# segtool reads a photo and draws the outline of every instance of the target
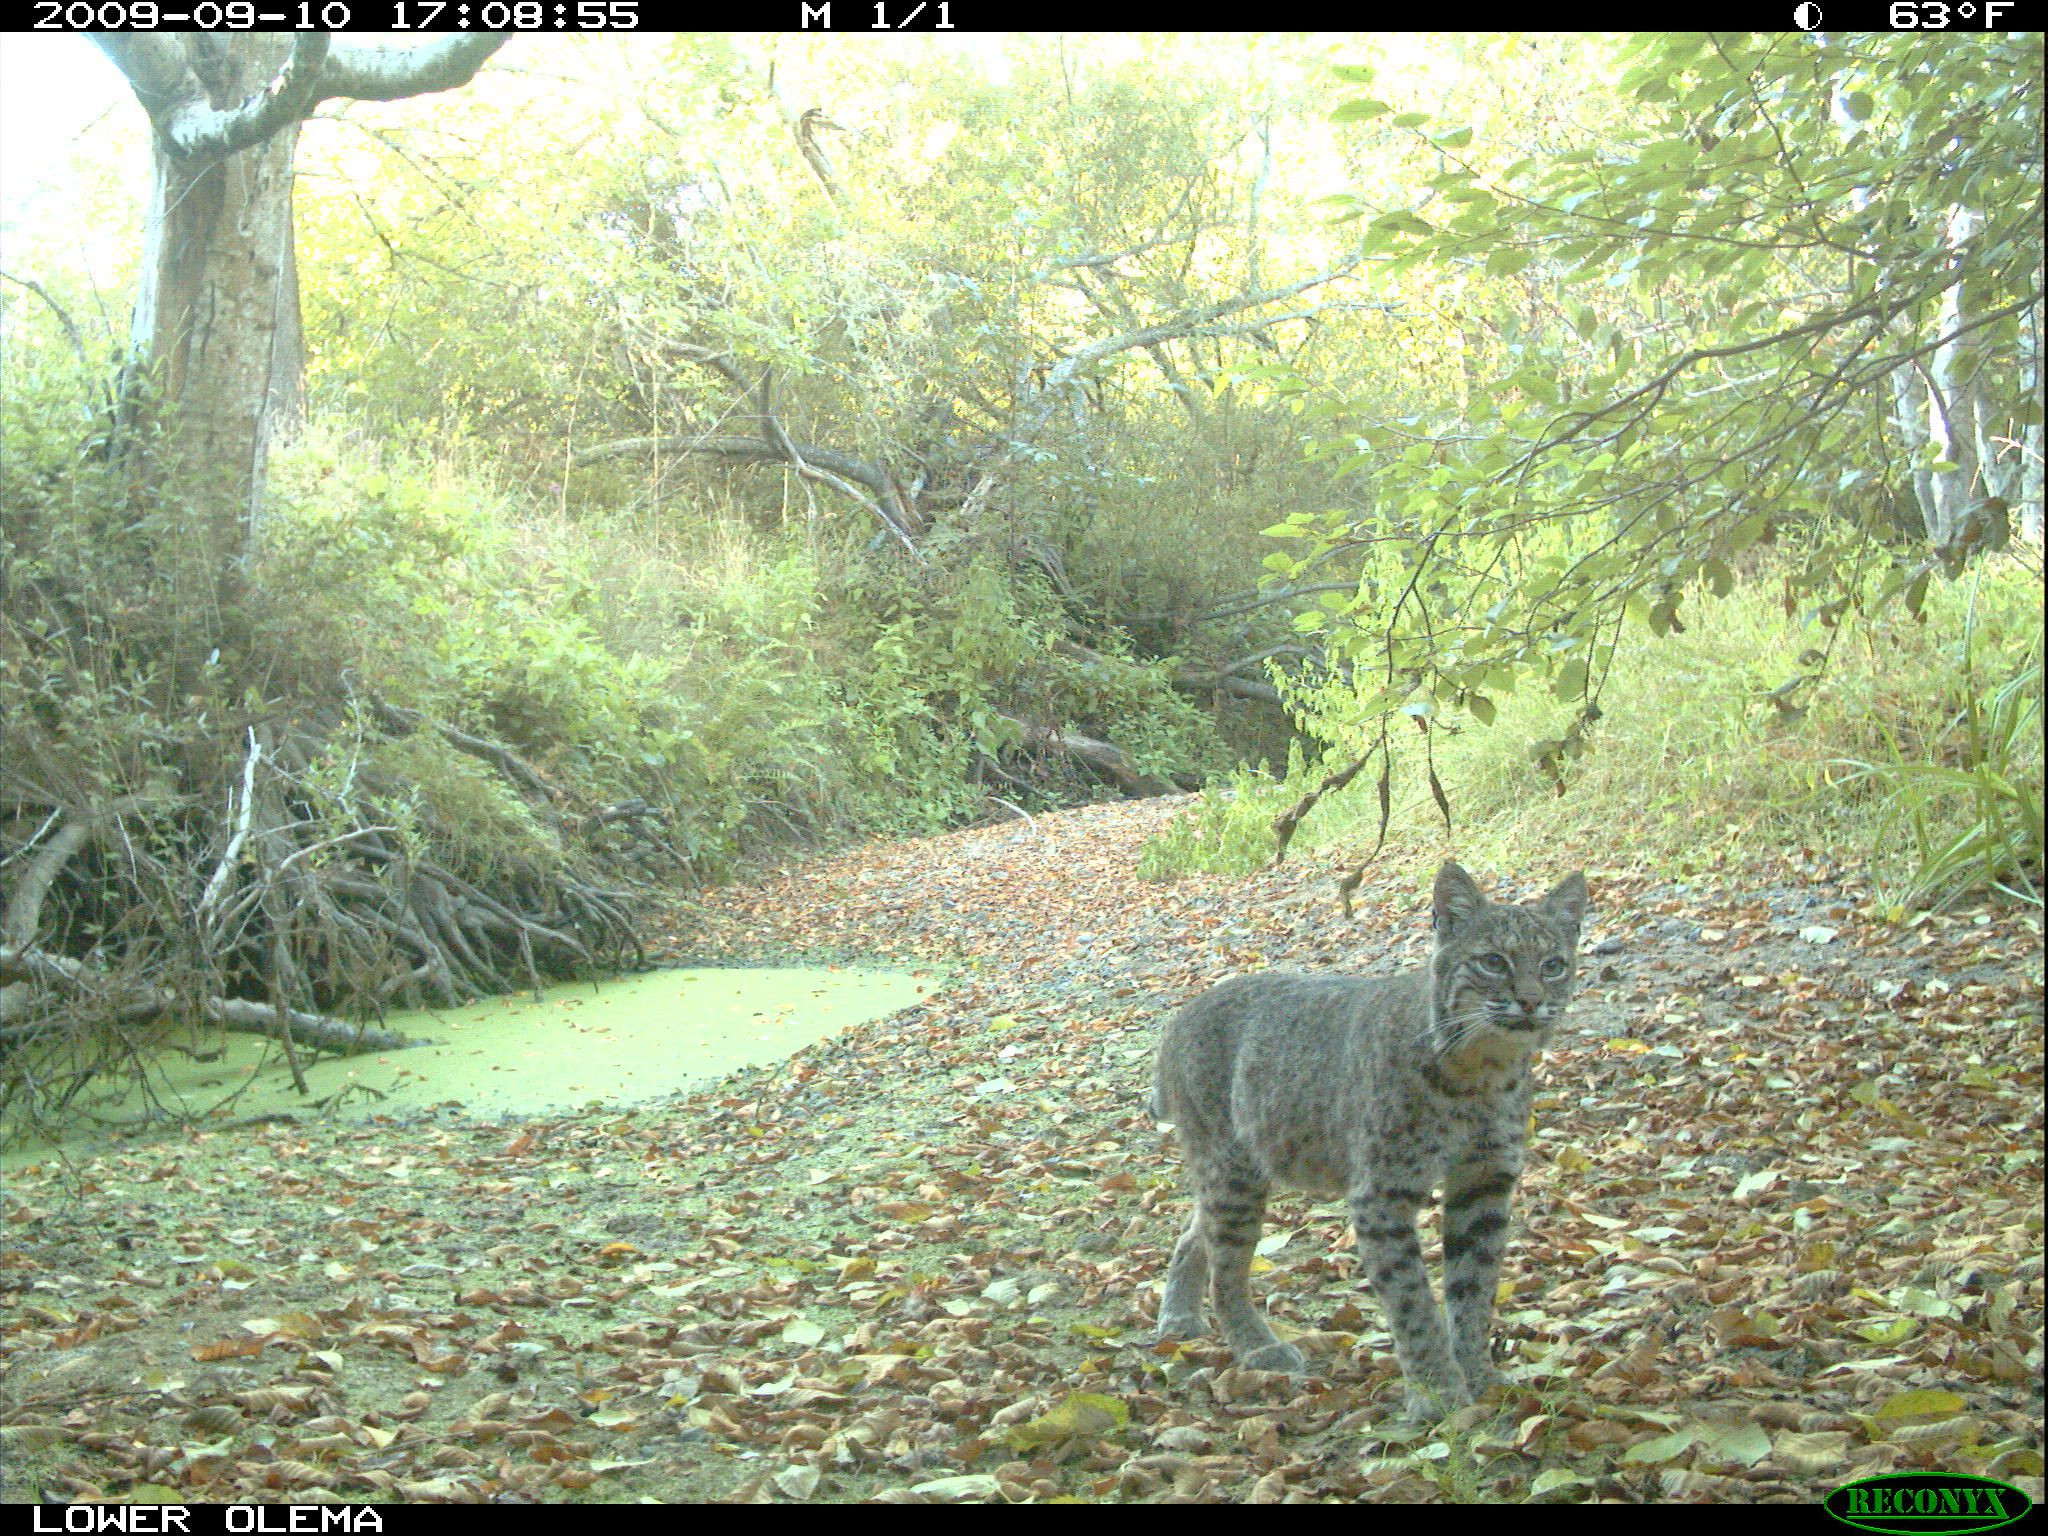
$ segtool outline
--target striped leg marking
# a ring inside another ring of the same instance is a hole
[[[1445,1326],[1425,1270],[1415,1226],[1415,1214],[1426,1198],[1426,1191],[1382,1187],[1353,1197],[1350,1208],[1365,1273],[1388,1321],[1407,1388],[1407,1410],[1411,1417],[1432,1420],[1469,1400],[1451,1356]]]
[[[1444,1227],[1445,1302],[1453,1351],[1463,1376],[1475,1393],[1501,1379],[1491,1363],[1490,1336],[1499,1272],[1509,1229],[1509,1204],[1517,1176],[1509,1169],[1486,1163],[1453,1170],[1446,1192]]]

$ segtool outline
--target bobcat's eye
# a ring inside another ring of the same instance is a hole
[[[1502,976],[1509,973],[1509,964],[1501,954],[1488,952],[1476,956],[1474,962],[1478,969],[1489,975]]]
[[[1567,962],[1560,957],[1552,957],[1545,960],[1541,968],[1541,973],[1544,978],[1553,980],[1562,977],[1568,969]]]

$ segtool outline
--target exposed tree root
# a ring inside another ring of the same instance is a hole
[[[510,746],[377,700],[353,726],[397,738],[425,729],[502,777],[561,852],[546,864],[531,856],[476,869],[450,868],[382,812],[410,787],[363,782],[342,799],[312,782],[345,718],[254,722],[242,732],[247,749],[220,763],[217,778],[192,790],[60,803],[9,763],[0,764],[0,865],[8,881],[0,932],[0,1103],[35,1118],[65,1106],[92,1076],[140,1067],[152,1025],[197,1021],[276,1039],[303,1091],[300,1052],[390,1051],[420,1042],[372,1024],[389,1006],[451,1005],[643,958],[634,930],[634,894],[584,872],[654,855],[688,868],[663,834],[661,814],[642,801],[579,808]]]

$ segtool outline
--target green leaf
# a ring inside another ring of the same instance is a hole
[[[1593,1480],[1560,1467],[1553,1467],[1540,1472],[1532,1482],[1530,1488],[1530,1498],[1539,1498],[1550,1494],[1578,1488],[1589,1488],[1593,1486]]]
[[[1695,1443],[1696,1432],[1689,1427],[1633,1445],[1624,1452],[1621,1461],[1630,1464],[1656,1464],[1671,1460],[1682,1454]]]
[[[1076,1393],[1068,1396],[1059,1406],[1036,1418],[1008,1429],[1003,1437],[1012,1450],[1029,1451],[1077,1437],[1099,1438],[1116,1433],[1129,1424],[1130,1410],[1121,1400],[1104,1394]]]
[[[785,1324],[780,1336],[782,1341],[807,1347],[819,1343],[824,1337],[826,1331],[822,1325],[804,1318],[792,1317]]]
[[[1330,113],[1331,121],[1341,123],[1370,120],[1387,114],[1392,109],[1385,103],[1376,99],[1360,98],[1342,103]]]
[[[1968,1405],[1966,1399],[1957,1393],[1941,1389],[1914,1389],[1895,1394],[1878,1408],[1874,1417],[1884,1424],[1900,1424],[1911,1420],[1947,1418],[1961,1411]]]

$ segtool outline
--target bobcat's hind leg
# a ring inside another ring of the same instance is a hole
[[[1235,1157],[1208,1171],[1200,1181],[1196,1221],[1207,1249],[1211,1294],[1225,1338],[1240,1366],[1298,1374],[1308,1369],[1301,1351],[1279,1339],[1249,1293],[1249,1271],[1264,1219],[1269,1182],[1249,1159]]]
[[[1202,1235],[1199,1206],[1176,1245],[1170,1262],[1158,1320],[1157,1338],[1164,1340],[1196,1336],[1205,1331],[1202,1298],[1209,1285],[1210,1267],[1206,1244]]]

